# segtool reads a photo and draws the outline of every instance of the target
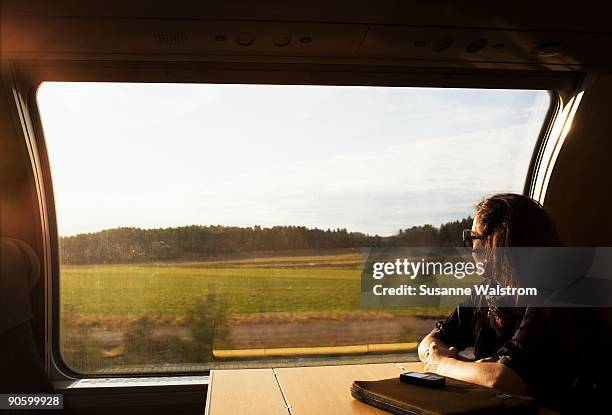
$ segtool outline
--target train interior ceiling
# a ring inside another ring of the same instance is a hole
[[[94,1],[3,1],[1,6],[0,41],[2,80],[0,87],[0,235],[26,242],[40,259],[40,276],[31,293],[31,347],[20,344],[18,353],[4,340],[0,346],[2,353],[17,356],[12,362],[0,356],[2,382],[46,392],[48,383],[61,390],[76,413],[110,413],[125,409],[132,413],[202,413],[207,376],[183,383],[178,376],[142,382],[64,389],[74,380],[58,366],[54,335],[53,280],[58,272],[57,235],[51,183],[35,93],[42,82],[105,82],[400,86],[456,88],[525,89],[551,91],[550,121],[542,128],[540,153],[534,155],[523,192],[542,202],[557,224],[563,242],[570,246],[612,246],[612,188],[609,158],[611,152],[609,95],[612,91],[612,32],[608,14],[598,2],[583,2],[570,7],[558,2],[476,2],[328,1],[294,2],[268,1],[202,2]],[[470,154],[459,154],[462,159],[470,160]]]

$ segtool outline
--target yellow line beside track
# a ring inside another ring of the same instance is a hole
[[[288,356],[311,356],[352,354],[383,353],[409,352],[417,350],[418,342],[408,342],[406,343],[372,344],[340,346],[306,347],[280,348],[237,349],[236,350],[218,349],[213,350],[213,356],[220,359],[239,358],[285,357]]]

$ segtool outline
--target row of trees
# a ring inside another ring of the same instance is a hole
[[[249,227],[205,226],[196,225],[181,227],[157,229],[119,228],[60,238],[60,256],[63,264],[97,264],[142,262],[162,260],[201,259],[211,259],[226,255],[247,254],[266,251],[313,249],[335,249],[374,246],[461,246],[461,230],[471,227],[472,217],[443,224],[438,228],[431,225],[416,226],[400,230],[396,235],[384,237],[356,232],[350,232],[343,228],[325,230],[300,226]]]

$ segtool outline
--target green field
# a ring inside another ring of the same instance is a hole
[[[336,252],[331,255],[313,253],[226,259],[222,261],[165,263],[133,265],[112,265],[62,266],[60,283],[62,355],[68,365],[81,372],[141,368],[154,371],[156,367],[186,364],[214,366],[213,349],[249,349],[291,347],[341,346],[376,343],[415,342],[431,327],[432,320],[443,317],[450,309],[428,308],[376,310],[360,308],[360,277],[361,255],[357,252]]]
[[[324,309],[344,310],[359,308],[359,270],[327,268],[240,268],[152,266],[69,266],[62,268],[61,290],[63,310],[84,313],[96,313],[123,315],[128,313],[157,315],[180,314],[212,290],[226,301],[229,313],[242,313],[288,311],[314,311]]]

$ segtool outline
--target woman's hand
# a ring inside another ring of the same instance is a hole
[[[433,372],[443,376],[458,379],[488,387],[519,394],[523,394],[527,393],[527,387],[524,381],[514,371],[503,364],[498,362],[496,358],[492,357],[483,358],[476,361],[469,361],[461,357],[458,353],[457,349],[453,347],[444,347],[433,340],[429,345],[429,349],[424,352],[425,356],[424,367],[426,372]]]
[[[430,372],[436,372],[439,366],[444,360],[449,358],[456,359],[458,356],[458,350],[454,347],[446,347],[441,345],[434,341],[429,344],[429,349],[425,352],[425,358],[424,362],[425,366],[425,371]]]

